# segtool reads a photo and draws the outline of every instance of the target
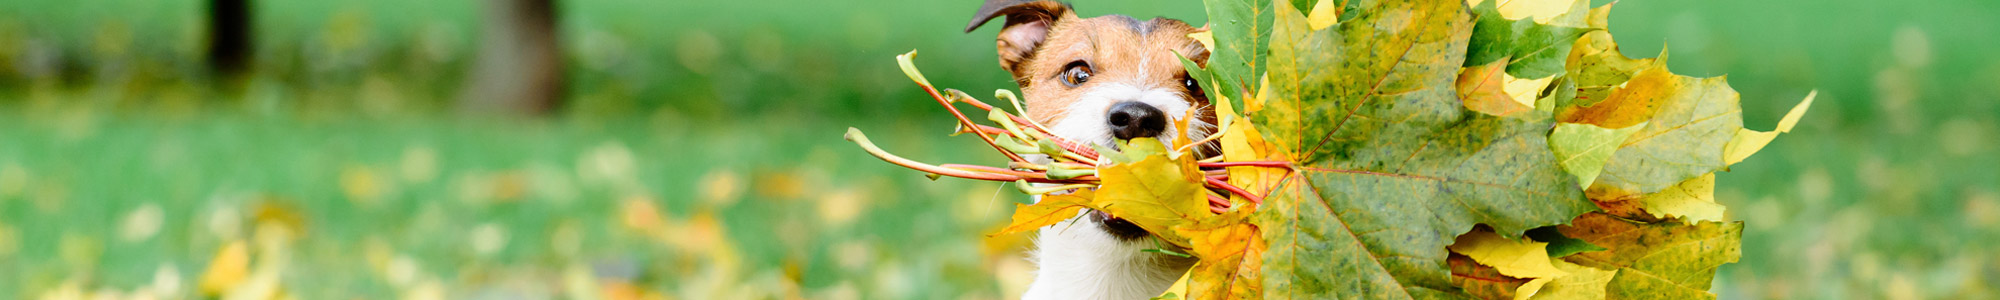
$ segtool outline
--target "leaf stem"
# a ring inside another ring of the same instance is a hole
[[[950,112],[960,121],[960,126],[969,127],[977,126],[959,110],[944,96],[922,76],[921,72],[917,70],[912,61],[917,52],[913,51],[897,56],[897,61],[902,70],[916,83]],[[1011,160],[1015,161],[1026,162],[1023,158],[997,145],[992,137],[982,133],[974,133],[995,149],[1001,152]]]

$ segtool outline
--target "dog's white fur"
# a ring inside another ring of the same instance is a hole
[[[1153,237],[1125,241],[1111,235],[1084,212],[1069,220],[1039,230],[1036,240],[1039,249],[1030,255],[1038,267],[1035,279],[1024,294],[1022,299],[1146,299],[1159,295],[1193,265],[1194,259],[1142,251],[1166,245]],[[1131,82],[1107,82],[1093,88],[1066,108],[1068,112],[1065,117],[1048,126],[1057,135],[1076,142],[1109,145],[1114,140],[1106,120],[1107,108],[1122,101],[1136,101],[1157,107],[1172,120],[1184,120],[1189,124],[1186,133],[1168,129],[1160,138],[1163,143],[1183,134],[1196,139],[1207,136],[1213,126],[1198,118],[1187,118],[1189,110],[1208,109],[1189,103],[1178,88]]]

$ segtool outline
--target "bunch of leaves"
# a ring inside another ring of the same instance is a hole
[[[1723,222],[1723,207],[1713,200],[1714,173],[1746,158],[1795,124],[1810,104],[1810,95],[1771,132],[1743,128],[1737,93],[1721,78],[1696,78],[1672,74],[1661,59],[1635,59],[1624,56],[1605,30],[1610,6],[1591,9],[1587,1],[1328,0],[1311,1],[1207,0],[1216,50],[1208,68],[1188,68],[1220,91],[1255,81],[1254,88],[1238,88],[1245,118],[1268,142],[1247,156],[1290,157],[1296,165],[1285,175],[1240,184],[1268,199],[1248,221],[1257,231],[1249,256],[1201,263],[1236,267],[1226,271],[1197,266],[1181,294],[1193,298],[1582,298],[1713,298],[1706,291],[1717,267],[1738,259],[1741,222]]]
[[[1169,150],[1132,147],[1096,170],[1102,179],[1019,209],[1007,233],[1055,223],[1083,208],[1101,209],[1128,219],[1201,260],[1165,297],[1202,299],[1271,298],[1480,298],[1487,299],[1714,298],[1707,290],[1717,268],[1739,258],[1742,222],[1723,221],[1724,207],[1714,201],[1715,174],[1748,157],[1795,124],[1811,104],[1812,95],[1787,114],[1774,131],[1744,129],[1737,94],[1722,78],[1696,78],[1672,74],[1662,58],[1632,59],[1619,52],[1606,28],[1610,5],[1592,9],[1586,0],[1207,0],[1211,31],[1194,35],[1214,50],[1206,67],[1183,61],[1214,101],[1223,128],[1214,140],[1224,150],[1216,162],[1204,164]],[[1203,187],[1229,187],[1228,199],[1208,193],[1209,211],[1201,211]]]
[[[1290,165],[1287,161],[1226,160],[1220,156],[1201,161],[1188,150],[1214,139],[1197,141],[1181,136],[1165,143],[1149,137],[1118,142],[1118,149],[1074,143],[1056,135],[1043,124],[996,107],[955,89],[937,90],[913,64],[914,51],[897,57],[903,71],[959,121],[954,134],[970,134],[979,138],[1009,160],[1005,167],[960,164],[933,165],[901,157],[880,148],[858,129],[850,128],[845,137],[884,161],[928,173],[933,178],[946,177],[1013,182],[1025,193],[1046,196],[1034,205],[1019,205],[1011,224],[996,235],[1032,230],[1073,218],[1085,207],[1127,219],[1181,248],[1193,248],[1193,239],[1173,233],[1184,228],[1199,228],[1200,224],[1241,224],[1242,214],[1230,215],[1240,219],[1227,222],[1216,220],[1244,203],[1255,205],[1262,198],[1234,184],[1229,172],[1217,169],[1232,167],[1255,168],[1282,168]],[[967,117],[955,104],[967,104],[987,112],[987,120],[998,126],[983,125]],[[997,90],[994,97],[1011,101],[1016,111],[1022,111],[1020,99],[1009,90]],[[1178,118],[1173,126],[1184,131],[1191,116]]]

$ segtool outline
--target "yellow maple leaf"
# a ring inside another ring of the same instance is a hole
[[[1616,274],[1617,270],[1608,270],[1587,267],[1558,259],[1550,258],[1551,262],[1556,268],[1570,274],[1551,281],[1529,299],[1536,300],[1591,299],[1605,299],[1607,286]]]
[[[1560,18],[1580,6],[1587,7],[1589,1],[1563,0],[1494,0],[1499,11],[1504,19],[1518,19],[1533,18],[1535,23],[1575,26],[1571,24],[1564,24]],[[1475,7],[1487,1],[1485,0],[1468,0],[1467,5]]]
[[[1560,122],[1590,124],[1605,128],[1624,128],[1648,121],[1658,111],[1661,102],[1666,101],[1689,82],[1672,73],[1665,66],[1664,56],[1650,62],[1640,71],[1601,102],[1588,106],[1578,107],[1558,113],[1557,118]]]
[[[1533,109],[1539,95],[1553,80],[1554,76],[1542,78],[1517,78],[1505,72],[1509,59],[1504,58],[1489,64],[1463,68],[1456,83],[1459,96],[1468,109],[1496,116],[1506,116]]]
[[[1518,288],[1515,294],[1515,300],[1526,299],[1533,295],[1545,285],[1558,278],[1569,274],[1555,267],[1550,261],[1547,251],[1547,243],[1538,242],[1522,239],[1509,239],[1492,232],[1483,230],[1475,230],[1457,238],[1456,242],[1448,247],[1451,251],[1466,255],[1481,264],[1493,267],[1502,274],[1512,277],[1533,279]]]
[[[1799,120],[1810,107],[1818,92],[1814,91],[1788,112],[1775,129],[1768,132],[1745,129],[1739,129],[1734,138],[1725,145],[1724,155],[1726,164],[1732,165],[1741,161],[1760,150],[1775,138],[1778,134],[1788,132],[1797,124]]]
[[[1340,7],[1341,3],[1335,3],[1338,1],[1320,1],[1313,6],[1307,17],[1309,27],[1313,30],[1320,30],[1333,25],[1337,23],[1340,12]]]
[[[1010,224],[994,235],[1001,235],[1027,231],[1055,224],[1077,216],[1079,211],[1087,206],[1093,197],[1091,191],[1087,189],[1079,189],[1076,193],[1060,195],[1044,195],[1040,201],[1032,205],[1018,204]]]
[[[1266,246],[1258,227],[1246,221],[1254,210],[1250,209],[1233,209],[1227,212],[1174,228],[1175,232],[1190,239],[1189,251],[1199,260],[1190,272],[1191,283],[1186,287],[1185,299],[1230,299],[1253,298],[1261,294],[1260,280],[1263,253]]]
[[[250,264],[249,250],[248,243],[241,241],[234,241],[221,248],[215,256],[211,259],[210,264],[198,284],[198,290],[205,295],[218,295],[245,281],[248,276]]]
[[[1640,207],[1655,217],[1661,218],[1678,217],[1689,224],[1693,224],[1700,221],[1721,221],[1726,207],[1714,201],[1715,174],[1708,174],[1684,182],[1656,193],[1645,195],[1638,199]]]
[[[1127,220],[1177,246],[1188,247],[1187,239],[1173,234],[1169,228],[1213,215],[1209,208],[1202,170],[1197,167],[1193,155],[1172,155],[1163,144],[1151,138],[1137,138],[1125,143],[1121,154],[1132,161],[1128,163],[1116,164],[1100,168],[1098,175],[1102,184],[1091,201],[1089,207]]]

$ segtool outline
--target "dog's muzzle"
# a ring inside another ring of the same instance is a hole
[[[1144,137],[1157,137],[1166,131],[1167,119],[1164,112],[1150,105],[1135,101],[1126,101],[1115,104],[1109,108],[1106,117],[1108,127],[1115,138],[1122,140]]]

